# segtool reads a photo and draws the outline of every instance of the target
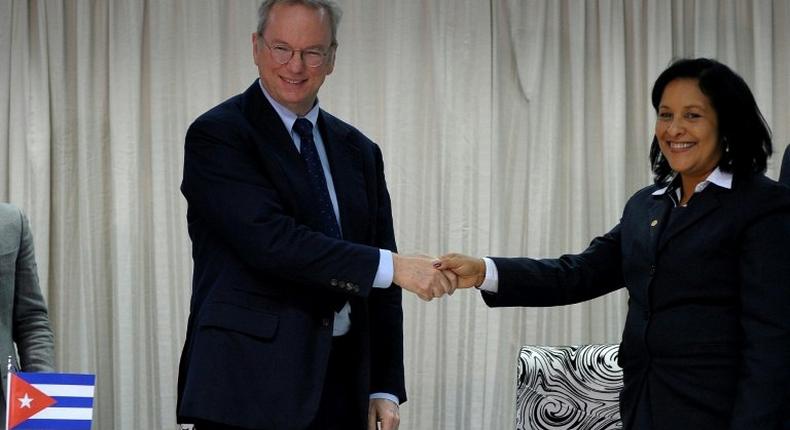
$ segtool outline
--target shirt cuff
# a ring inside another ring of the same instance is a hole
[[[481,290],[486,291],[492,293],[498,293],[498,272],[495,264],[493,260],[487,257],[483,257],[486,267],[486,273],[485,278],[483,282],[478,288]]]
[[[398,397],[389,393],[377,392],[378,393],[374,393],[370,394],[369,398],[372,400],[373,399],[384,399],[389,400],[398,405],[400,404]]]
[[[392,252],[384,249],[380,249],[380,256],[378,268],[372,286],[374,288],[387,288],[392,285],[394,274],[394,269]]]

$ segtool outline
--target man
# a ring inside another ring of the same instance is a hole
[[[430,259],[396,255],[390,203],[379,148],[354,128],[320,109],[316,93],[334,66],[339,9],[329,0],[266,0],[259,9],[258,28],[252,36],[253,58],[261,77],[247,91],[223,103],[198,118],[187,131],[182,192],[187,199],[189,231],[193,246],[194,272],[190,319],[180,365],[178,414],[180,422],[195,424],[196,429],[376,429],[378,420],[383,430],[398,428],[398,404],[406,400],[403,371],[401,291],[392,282],[428,300],[454,290],[454,278],[432,268]]]
[[[2,375],[3,393],[7,385],[7,359],[12,356],[13,364],[17,369],[27,372],[54,372],[54,337],[49,325],[47,308],[39,286],[32,236],[27,218],[18,208],[6,203],[0,203],[0,328],[0,357],[2,357]],[[5,420],[5,396],[0,404],[1,415]],[[0,427],[4,428],[4,421]]]

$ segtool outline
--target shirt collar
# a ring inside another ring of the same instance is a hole
[[[726,189],[731,189],[732,185],[733,175],[730,173],[722,172],[719,167],[716,167],[705,180],[699,183],[695,188],[695,193],[700,192],[706,188],[711,183]],[[676,175],[667,186],[653,192],[652,195],[662,195],[666,193],[669,188],[676,189],[678,188],[675,184]]]
[[[300,117],[272,98],[259,79],[259,85],[263,93],[275,110],[283,122],[289,133],[293,136],[293,126],[295,121]],[[318,100],[317,99],[313,107],[304,117],[309,120],[315,129],[320,108]]]

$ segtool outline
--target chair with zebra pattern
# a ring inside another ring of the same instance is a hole
[[[584,345],[580,346],[523,346],[519,355],[516,406],[516,430],[558,429],[573,430],[613,430],[622,428],[618,404],[618,397],[623,385],[621,368],[617,365],[618,345]]]

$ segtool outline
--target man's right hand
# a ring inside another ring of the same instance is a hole
[[[397,285],[417,295],[423,300],[428,301],[442,296],[445,294],[452,294],[457,287],[457,277],[453,272],[437,270],[434,266],[435,259],[425,256],[406,256],[397,254],[393,254],[393,266],[394,271],[393,282]]]

